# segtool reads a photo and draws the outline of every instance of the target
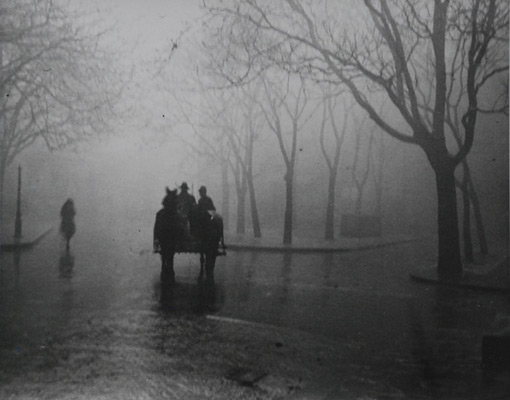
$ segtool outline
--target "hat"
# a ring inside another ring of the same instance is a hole
[[[199,189],[199,192],[206,192],[206,187],[202,185]]]
[[[183,182],[180,187],[182,189],[188,190],[189,188],[186,182]]]

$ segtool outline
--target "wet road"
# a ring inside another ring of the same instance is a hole
[[[434,263],[433,245],[406,244],[375,250],[344,253],[310,254],[290,254],[232,251],[225,257],[218,258],[215,276],[216,280],[217,317],[232,318],[304,330],[341,342],[359,343],[372,358],[366,362],[382,374],[401,374],[402,390],[411,380],[408,375],[419,373],[438,386],[473,385],[480,388],[481,336],[490,326],[499,311],[508,312],[509,300],[507,296],[448,289],[417,284],[409,281],[409,273],[416,267]],[[0,338],[2,348],[21,351],[32,346],[44,346],[56,333],[71,329],[79,333],[87,330],[86,325],[95,324],[105,330],[110,329],[105,321],[121,314],[135,317],[160,308],[158,284],[159,272],[159,258],[147,250],[150,242],[150,230],[139,230],[120,235],[121,227],[112,224],[98,232],[91,225],[81,227],[71,244],[71,251],[68,255],[55,231],[31,251],[20,253],[3,253],[1,257],[0,304]],[[181,288],[171,303],[164,306],[176,312],[196,312],[200,307],[200,298],[195,289],[198,272],[198,256],[179,254],[176,258],[176,276]],[[142,335],[152,335],[159,327],[157,317]]]

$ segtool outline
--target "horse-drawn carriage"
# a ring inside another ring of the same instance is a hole
[[[203,247],[203,243],[199,237],[193,236],[188,236],[175,241],[175,253],[195,253],[199,254],[202,253]],[[223,233],[221,237],[218,241],[216,252],[216,256],[222,256],[226,255],[226,246],[223,241]],[[155,239],[154,246],[154,253],[161,253],[161,245],[159,241]],[[219,223],[221,217],[217,214],[213,218],[217,221],[214,223]]]
[[[175,279],[173,261],[175,253],[195,253],[200,254],[200,276],[202,276],[205,268],[206,279],[212,282],[216,256],[226,255],[226,248],[223,235],[223,222],[220,215],[212,211],[200,212],[196,207],[191,210],[190,215],[183,215],[179,210],[179,204],[176,190],[170,190],[166,187],[166,195],[162,203],[164,207],[157,213],[154,228],[153,248],[155,253],[160,253],[162,262],[161,273],[162,282],[174,283]]]

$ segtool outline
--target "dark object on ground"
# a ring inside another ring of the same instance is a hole
[[[482,341],[482,364],[485,369],[493,371],[497,370],[504,371],[510,371],[510,317],[501,315],[498,315],[494,323],[493,331],[483,336]]]
[[[483,367],[492,370],[505,370],[510,371],[510,335],[484,335],[482,341],[482,361]]]

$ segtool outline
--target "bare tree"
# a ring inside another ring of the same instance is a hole
[[[228,229],[230,217],[230,195],[228,174],[229,170],[232,172],[236,185],[238,201],[238,225],[237,230],[242,229],[243,222],[239,227],[239,219],[243,220],[243,210],[240,216],[239,209],[244,210],[243,195],[239,196],[239,190],[242,186],[239,176],[240,167],[234,157],[227,137],[224,131],[224,122],[221,117],[226,106],[224,101],[219,101],[213,92],[199,89],[201,94],[198,109],[196,95],[197,87],[201,83],[195,79],[190,85],[180,89],[172,88],[165,88],[168,98],[173,105],[171,114],[164,120],[171,120],[171,125],[161,129],[165,134],[161,140],[175,140],[184,144],[189,153],[190,164],[182,164],[183,168],[190,167],[197,156],[207,162],[217,166],[221,172],[222,214],[225,229]],[[168,132],[173,132],[174,136],[170,138]],[[185,131],[184,127],[188,127],[190,131]],[[243,204],[243,208],[239,207],[239,202]]]
[[[373,147],[375,126],[373,126],[367,134],[364,121],[355,121],[355,130],[357,131],[355,137],[354,159],[350,169],[352,180],[356,188],[357,193],[354,213],[361,216],[362,212],[363,198],[370,173],[373,168],[371,155]],[[365,149],[366,155],[363,159],[365,165],[361,165],[360,156],[362,155],[361,142],[364,137],[368,142],[368,147]]]
[[[256,116],[256,105],[258,92],[257,88],[243,87],[237,96],[232,96],[229,111],[224,116],[224,131],[231,147],[233,155],[242,171],[243,179],[248,191],[250,202],[251,217],[254,237],[259,238],[262,236],[257,205],[254,178],[254,168],[253,163],[255,142],[259,136],[260,126],[260,120]],[[237,106],[240,110],[241,114],[240,119],[235,120],[231,117],[236,113],[231,111]]]
[[[491,7],[490,3],[474,2],[468,5],[461,3],[453,3],[452,8],[452,22],[448,34],[446,44],[450,54],[445,60],[448,78],[446,92],[446,108],[445,123],[460,150],[466,138],[462,118],[468,96],[467,83],[468,68],[470,64],[467,59],[473,32],[477,36],[486,34],[477,30],[476,26],[485,24],[484,18],[488,17],[487,10],[480,12],[480,8]],[[481,254],[488,254],[488,246],[479,199],[472,176],[467,157],[461,161],[462,169],[462,178],[456,180],[457,187],[461,190],[463,209],[462,227],[465,259],[473,262],[473,249],[471,233],[471,207],[473,211]],[[483,93],[487,85],[492,91],[497,77],[508,70],[505,48],[508,43],[508,38],[499,36],[494,38],[496,42],[479,62],[477,71],[475,75],[476,83],[474,88],[477,93]],[[422,100],[420,104],[429,113],[424,113],[424,117],[429,117],[429,125],[433,109],[434,71],[426,61],[416,67],[421,71],[423,79],[429,82],[428,86],[416,86]],[[483,96],[479,96],[483,103],[479,108],[480,112],[487,114],[492,113],[508,113],[508,79],[503,88],[496,96],[491,96],[491,104],[483,100]],[[507,14],[503,13],[499,18],[499,22],[494,22],[494,29],[501,32],[506,22]],[[474,26],[468,22],[476,15],[481,19]]]
[[[460,149],[465,139],[464,134],[462,107],[465,106],[466,97],[477,96],[485,90],[494,90],[494,78],[508,70],[508,63],[505,56],[505,49],[508,45],[508,37],[496,37],[499,46],[494,46],[487,50],[482,60],[478,61],[478,68],[474,75],[468,68],[475,61],[466,63],[464,55],[469,51],[470,38],[474,35],[500,34],[496,32],[481,32],[477,32],[477,27],[491,22],[485,19],[490,15],[486,12],[479,13],[478,7],[496,7],[496,4],[475,4],[476,9],[470,10],[462,5],[458,5],[457,12],[459,19],[468,20],[479,17],[475,24],[456,25],[452,33],[453,37],[454,55],[450,60],[449,70],[452,77],[448,83],[447,94],[446,123]],[[461,189],[463,206],[463,227],[464,253],[467,260],[473,261],[473,250],[471,234],[471,206],[474,214],[476,230],[481,254],[488,254],[488,244],[482,217],[482,213],[478,196],[472,176],[467,157],[462,160],[462,179],[457,181],[457,186]],[[503,113],[508,115],[508,77],[503,80],[503,90],[499,91],[499,96],[492,96],[490,105],[483,101],[479,108],[480,112],[487,114]],[[502,26],[508,23],[508,9],[504,14],[494,18],[500,20],[493,22],[495,31],[502,31]],[[471,88],[472,93],[468,93],[468,85],[466,85],[464,77],[470,74],[476,82]],[[474,57],[474,53],[468,57]]]
[[[222,170],[223,204],[228,205],[228,170],[230,170],[235,184],[237,204],[236,232],[242,234],[246,233],[246,202],[249,198],[254,237],[261,237],[261,231],[256,198],[254,167],[253,163],[255,146],[261,127],[261,116],[256,114],[256,93],[251,93],[249,87],[220,90],[207,87],[197,76],[186,90],[178,90],[174,88],[168,91],[176,105],[172,108],[176,111],[172,117],[174,124],[177,120],[191,128],[192,136],[186,135],[178,135],[179,139],[186,145],[193,155],[200,155],[220,165]],[[198,92],[200,96],[200,102],[197,108],[196,96]]]
[[[455,170],[472,148],[479,106],[479,88],[501,71],[507,71],[506,65],[490,68],[486,74],[480,74],[488,54],[499,51],[498,40],[508,34],[508,4],[501,0],[471,0],[467,2],[450,0],[419,1],[365,0],[360,19],[355,19],[355,30],[349,32],[345,26],[349,21],[334,20],[342,11],[342,5],[336,4],[338,8],[324,13],[318,11],[317,3],[287,0],[283,3],[271,3],[254,0],[244,0],[229,8],[220,2],[208,7],[211,13],[223,19],[234,19],[248,26],[246,32],[251,35],[250,52],[237,53],[225,63],[231,69],[223,68],[223,75],[228,75],[234,65],[241,65],[246,76],[255,74],[263,54],[272,63],[287,65],[287,69],[346,86],[356,101],[382,130],[400,141],[419,146],[425,153],[436,178],[438,241],[437,269],[440,276],[457,276],[462,273],[455,179]],[[467,67],[464,78],[467,96],[461,119],[465,137],[460,148],[453,152],[447,147],[446,112],[447,89],[449,79],[446,61],[448,40],[460,40],[453,33],[458,25],[468,32],[465,50],[461,55]],[[426,59],[434,77],[432,108],[430,112],[423,109],[419,86],[427,83],[420,81],[422,73],[418,67]],[[406,126],[405,130],[394,123],[394,115],[377,112],[374,102],[377,96],[369,96],[376,91],[390,102]],[[460,20],[458,9],[465,10]],[[327,1],[326,6],[335,7]]]
[[[113,55],[101,47],[102,32],[97,32],[97,25],[84,14],[75,15],[51,0],[22,0],[18,1],[6,0],[0,6],[0,120],[1,140],[0,191],[2,190],[6,170],[19,154],[38,140],[42,140],[50,150],[59,149],[91,138],[106,132],[116,103],[121,93],[120,72],[114,69],[111,62]]]
[[[382,132],[378,131],[374,133],[374,139],[375,143],[374,148],[375,151],[370,154],[371,157],[375,157],[374,155],[377,151],[377,159],[371,162],[376,165],[373,169],[373,179],[374,177],[376,204],[375,215],[381,219],[382,219],[383,215],[383,184],[385,167],[386,155],[386,147],[385,138],[382,133]]]
[[[285,200],[283,244],[292,244],[293,220],[293,200],[294,182],[298,135],[313,112],[307,115],[307,107],[309,107],[309,98],[304,80],[299,78],[297,83],[288,73],[282,82],[278,83],[274,80],[270,80],[267,75],[261,77],[265,95],[264,101],[258,102],[269,128],[278,141],[278,146],[285,165],[284,179],[285,183]]]
[[[320,128],[320,145],[322,154],[326,162],[328,170],[328,181],[327,198],[325,218],[325,240],[334,240],[335,203],[335,199],[336,185],[340,160],[340,156],[347,128],[348,116],[348,111],[353,107],[347,107],[344,102],[342,115],[343,119],[340,129],[335,117],[337,114],[335,111],[337,97],[327,96],[324,100],[323,111]],[[326,139],[325,126],[328,119],[331,125],[331,130],[334,142],[333,150],[328,152],[330,146],[326,146]]]

